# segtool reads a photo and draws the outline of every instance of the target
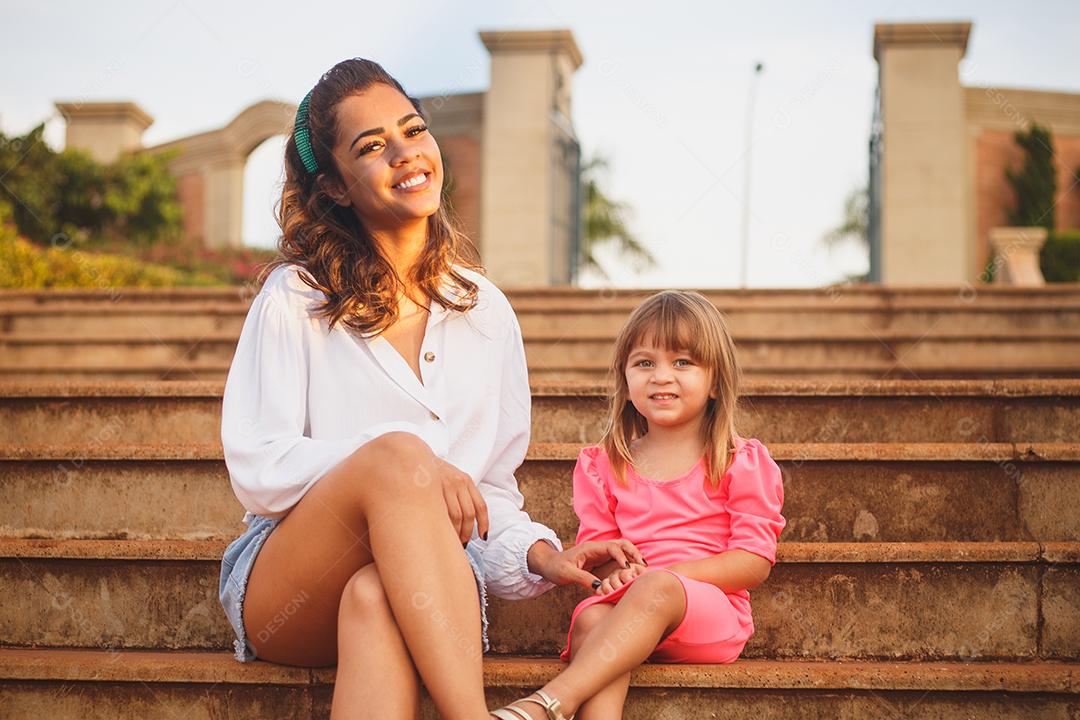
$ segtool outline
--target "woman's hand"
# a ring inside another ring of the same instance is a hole
[[[435,457],[435,469],[430,474],[430,480],[440,483],[451,524],[464,546],[471,538],[475,522],[480,537],[486,540],[489,527],[487,505],[471,476],[441,458]]]
[[[631,563],[631,567],[618,569],[613,572],[604,579],[596,589],[594,594],[599,595],[606,595],[619,589],[626,584],[643,573],[648,568],[643,564]]]
[[[630,569],[633,563],[644,565],[644,560],[637,548],[629,540],[620,539],[616,540],[584,542],[557,553],[546,554],[538,573],[556,585],[577,584],[592,591],[601,581],[588,570],[611,561],[623,569]]]

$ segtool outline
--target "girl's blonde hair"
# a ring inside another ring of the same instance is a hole
[[[633,464],[630,448],[631,441],[648,433],[647,421],[630,400],[625,368],[632,350],[643,342],[674,351],[684,349],[708,370],[711,397],[707,401],[702,429],[706,474],[712,487],[716,488],[729,465],[735,450],[735,432],[734,419],[741,376],[734,343],[723,316],[711,302],[698,292],[668,290],[652,295],[635,309],[616,339],[611,369],[614,387],[607,426],[601,444],[606,452],[617,481],[626,487],[625,469]]]

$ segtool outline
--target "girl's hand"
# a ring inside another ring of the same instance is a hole
[[[616,570],[601,582],[600,586],[596,589],[594,594],[599,595],[606,595],[619,589],[626,584],[643,573],[647,568],[644,564],[631,563],[631,567]]]
[[[594,591],[594,584],[601,581],[588,570],[611,561],[624,568],[631,568],[633,563],[645,564],[641,554],[629,540],[620,539],[607,541],[587,541],[551,555],[545,562],[541,574],[548,580],[558,585],[576,584]]]
[[[474,524],[475,522],[480,537],[485,539],[489,529],[487,505],[471,476],[441,458],[436,457],[434,470],[430,472],[423,466],[418,472],[418,482],[440,482],[450,522],[463,545],[471,539]]]

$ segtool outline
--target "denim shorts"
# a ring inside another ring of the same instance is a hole
[[[281,520],[254,515],[250,518],[248,529],[228,545],[223,555],[219,586],[219,599],[236,637],[234,641],[235,659],[245,662],[256,659],[255,651],[247,640],[243,622],[243,602],[248,580],[257,555],[266,539]],[[479,595],[481,613],[483,652],[489,651],[486,587],[481,558],[475,544],[470,542],[464,549],[475,578]]]

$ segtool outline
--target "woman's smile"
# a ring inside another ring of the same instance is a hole
[[[430,188],[431,184],[430,179],[432,173],[423,171],[416,171],[408,174],[406,178],[396,184],[392,185],[393,191],[411,193],[422,192]]]

